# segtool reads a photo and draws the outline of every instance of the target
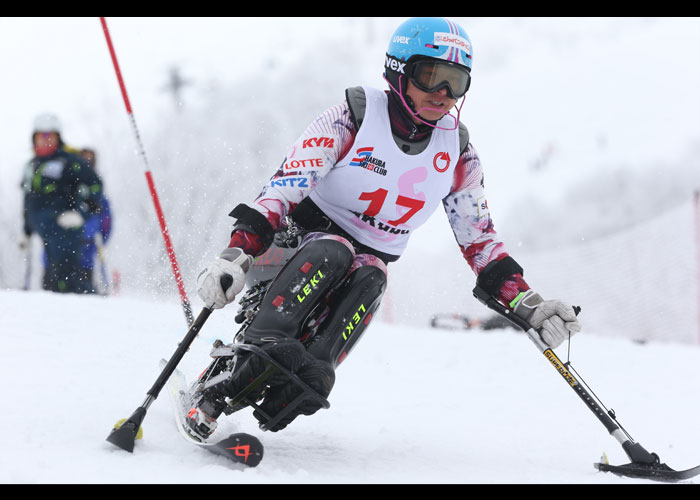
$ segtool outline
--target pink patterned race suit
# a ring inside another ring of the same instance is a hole
[[[357,251],[358,257],[374,251],[386,262],[396,260],[404,250],[413,231],[430,217],[438,205],[442,203],[460,250],[476,276],[491,262],[509,256],[493,226],[484,191],[482,165],[472,143],[461,144],[458,130],[433,129],[427,132],[426,147],[416,154],[406,154],[392,138],[403,135],[402,123],[386,92],[370,88],[363,88],[367,103],[359,130],[348,100],[325,111],[311,123],[291,148],[282,164],[249,207],[263,215],[273,229],[278,229],[287,215],[293,214],[297,206],[308,198],[341,230],[343,236],[362,245],[365,251]],[[239,246],[252,255],[258,255],[266,249],[260,238],[255,234],[239,229],[233,233],[230,246]],[[520,274],[514,274],[502,286],[498,297],[505,305],[529,287]]]

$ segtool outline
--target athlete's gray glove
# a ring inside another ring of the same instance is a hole
[[[556,348],[566,339],[580,331],[581,327],[573,307],[559,300],[550,300],[544,301],[540,295],[528,289],[517,303],[514,309],[514,313],[528,322],[539,334],[542,340],[551,348]]]
[[[245,285],[245,275],[252,264],[254,258],[246,254],[239,248],[226,248],[222,254],[202,271],[197,278],[197,290],[200,297],[208,307],[219,309],[232,302]]]

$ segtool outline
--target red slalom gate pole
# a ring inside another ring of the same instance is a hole
[[[697,306],[697,312],[698,344],[700,344],[700,190],[696,190],[694,193],[693,203],[694,213],[694,217],[696,248],[696,252],[697,256],[696,263],[698,267],[697,272],[698,301]]]
[[[105,17],[100,17],[103,30],[114,67],[123,99],[130,122],[139,147],[139,152],[145,167],[145,176],[159,222],[167,253],[169,258],[181,299],[182,304],[188,325],[192,325],[194,319],[190,303],[185,290],[183,281],[169,234],[164,215],[159,200],[153,179],[139,132],[133,113],[114,48],[109,32]]]

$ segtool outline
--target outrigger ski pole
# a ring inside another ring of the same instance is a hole
[[[662,463],[656,453],[650,453],[646,450],[627,433],[617,421],[614,410],[607,410],[597,397],[587,390],[585,383],[577,373],[575,378],[570,362],[563,363],[555,354],[541,339],[539,335],[528,322],[517,316],[477,284],[473,291],[474,296],[488,307],[499,314],[524,331],[536,346],[602,423],[608,431],[621,445],[631,462],[627,464],[617,466],[608,464],[607,459],[599,463],[594,463],[594,467],[600,471],[611,472],[621,476],[651,479],[661,481],[677,481],[692,478],[700,473],[700,465],[687,470],[677,471]],[[576,314],[580,311],[580,307],[575,307]]]
[[[106,440],[125,451],[132,452],[142,423],[150,406],[154,402],[181,360],[184,356],[195,339],[204,324],[212,312],[212,308],[204,307],[188,330],[185,336],[148,392],[145,400],[133,413],[129,418],[119,422],[112,430]],[[229,287],[229,283],[224,289]]]

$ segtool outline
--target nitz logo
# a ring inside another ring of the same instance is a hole
[[[306,177],[282,177],[284,178],[270,180],[270,186],[275,187],[287,187],[285,186],[294,187],[309,187],[308,180]]]

